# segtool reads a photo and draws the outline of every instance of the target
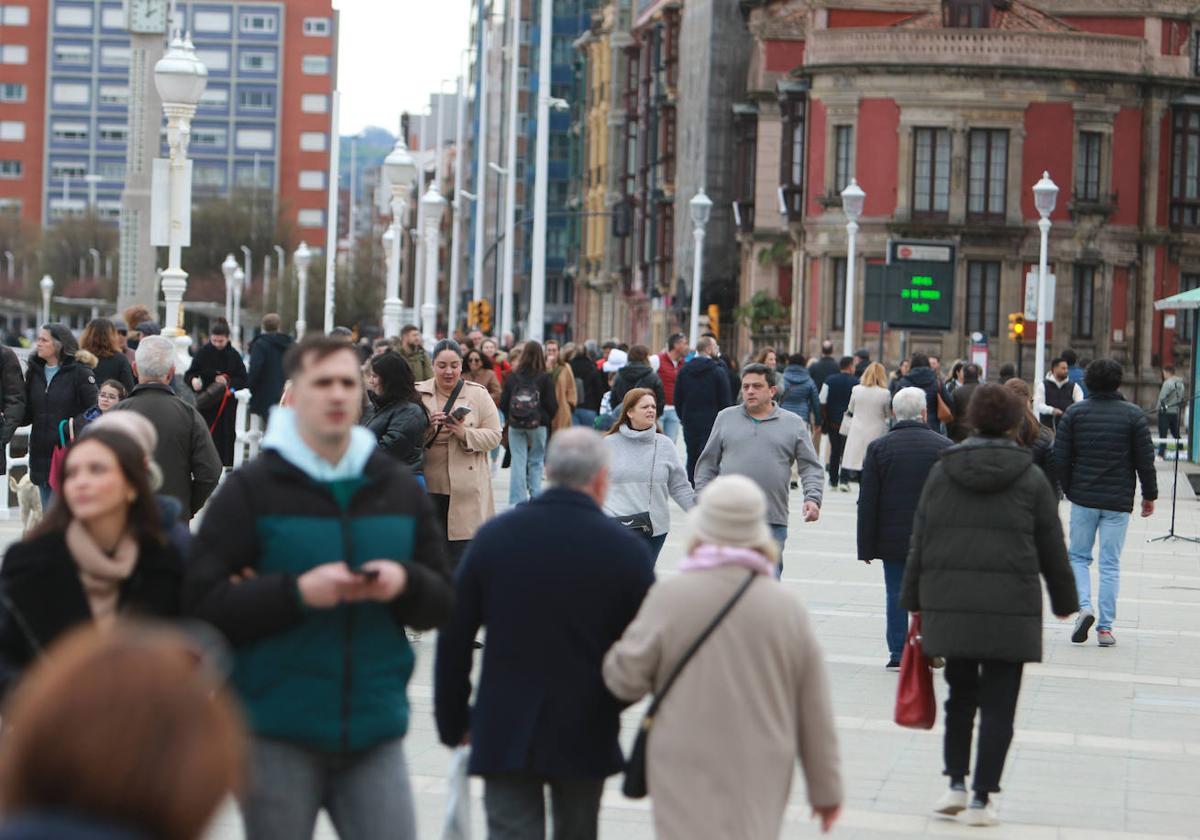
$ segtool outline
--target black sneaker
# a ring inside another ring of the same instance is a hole
[[[1071,641],[1078,644],[1086,642],[1089,632],[1095,621],[1095,615],[1089,610],[1083,610],[1079,614],[1076,620],[1073,632],[1071,636]]]
[[[888,661],[885,668],[889,670],[899,670],[901,663],[900,659],[894,658]]]

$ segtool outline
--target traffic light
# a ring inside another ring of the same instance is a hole
[[[492,313],[491,306],[488,300],[484,299],[478,302],[478,319],[477,323],[480,330],[485,333],[489,332],[491,328],[491,321]]]
[[[720,336],[719,311],[720,313],[719,305],[715,304],[710,304],[707,308],[707,312],[709,323],[709,329],[719,340]]]
[[[480,321],[479,301],[475,300],[471,300],[468,305],[468,325],[471,327],[477,327]]]
[[[1008,338],[1012,341],[1020,343],[1024,341],[1025,326],[1024,315],[1021,311],[1008,314],[1009,328]]]

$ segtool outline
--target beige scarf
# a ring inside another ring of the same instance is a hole
[[[132,574],[138,556],[138,543],[128,532],[122,536],[111,556],[98,546],[81,521],[73,520],[66,529],[66,545],[78,568],[82,584],[96,625],[102,629],[107,629],[115,624],[120,584]]]

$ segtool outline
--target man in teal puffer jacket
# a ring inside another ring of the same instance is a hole
[[[318,335],[300,342],[289,353],[284,367],[292,385],[292,407],[274,411],[261,457],[231,475],[208,506],[196,540],[183,594],[187,610],[221,630],[235,648],[232,682],[245,707],[252,735],[252,787],[242,803],[248,840],[311,837],[318,811],[325,807],[342,840],[416,837],[415,818],[402,745],[410,721],[406,690],[415,659],[403,628],[431,629],[450,616],[452,591],[442,534],[429,499],[406,466],[378,450],[373,436],[357,424],[362,402],[362,382],[353,346]]]

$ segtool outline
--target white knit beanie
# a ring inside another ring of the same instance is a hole
[[[764,554],[773,562],[778,561],[778,546],[766,522],[767,507],[765,494],[753,480],[741,475],[725,475],[714,479],[701,492],[698,503],[688,515],[693,542],[712,545],[754,549]]]
[[[148,418],[132,410],[110,410],[89,424],[89,428],[99,428],[111,430],[125,435],[134,441],[142,450],[146,457],[148,481],[151,490],[156,492],[162,487],[163,477],[161,469],[154,459],[158,438],[157,430]]]

